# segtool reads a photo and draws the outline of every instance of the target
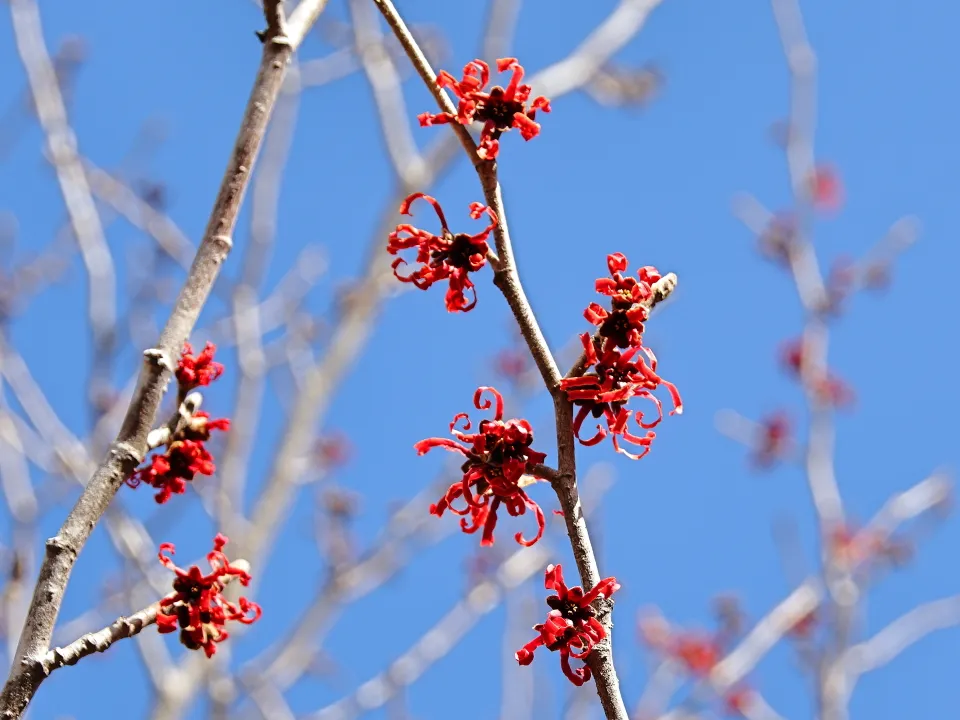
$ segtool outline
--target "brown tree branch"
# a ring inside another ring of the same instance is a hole
[[[129,616],[121,617],[108,626],[98,631],[87,633],[66,646],[54,648],[48,651],[40,662],[46,675],[62,667],[75,664],[85,657],[97,653],[105,652],[117,641],[135,636],[148,626],[155,624],[160,607],[160,600]],[[242,560],[231,561],[231,565],[249,572],[249,564]],[[236,579],[237,575],[226,575],[220,579],[225,586]],[[178,593],[171,593],[167,597],[172,598]]]
[[[265,3],[269,28],[264,37],[262,58],[231,157],[197,255],[160,338],[158,346],[145,352],[145,360],[138,386],[119,433],[57,535],[47,541],[45,556],[11,672],[0,697],[0,712],[4,718],[19,718],[46,676],[44,663],[63,596],[77,557],[121,484],[144,458],[148,437],[177,356],[193,327],[232,245],[231,237],[254,163],[291,56],[307,29],[326,3],[322,0],[304,0],[291,19],[291,37],[285,36],[278,20],[282,11],[280,0]],[[26,12],[23,0],[12,3],[13,13]]]
[[[505,297],[546,386],[554,401],[558,458],[558,478],[552,483],[561,504],[574,557],[584,588],[594,587],[601,579],[586,522],[582,511],[576,479],[576,461],[572,406],[560,388],[561,375],[551,351],[540,329],[525,293],[515,263],[507,218],[495,162],[485,162],[478,157],[476,144],[465,126],[455,122],[449,124],[476,168],[487,203],[500,219],[494,233],[499,261],[494,268],[494,281]],[[587,658],[606,717],[610,720],[627,720],[628,716],[620,691],[612,654],[612,602],[605,600],[599,616],[608,634]],[[397,38],[442,111],[456,117],[456,109],[445,91],[436,84],[436,74],[393,4],[390,0],[373,0]],[[621,6],[632,6],[636,3],[624,2]]]

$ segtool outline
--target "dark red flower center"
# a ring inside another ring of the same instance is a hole
[[[477,256],[479,255],[482,261],[485,257],[488,248],[485,242],[477,242],[470,235],[463,233],[453,235],[444,233],[449,240],[449,244],[444,250],[434,250],[431,254],[432,259],[437,263],[445,263],[452,267],[468,270],[476,270],[478,265]]]
[[[515,114],[525,112],[523,103],[515,101],[508,101],[504,99],[505,90],[499,86],[495,86],[490,90],[488,99],[479,100],[475,113],[475,118],[485,123],[489,122],[493,124],[498,132],[510,129],[513,125]]]
[[[628,316],[626,309],[615,309],[609,314],[600,327],[600,334],[604,337],[609,338],[615,342],[618,347],[627,348],[630,344],[629,335],[631,331],[635,329],[635,325]]]

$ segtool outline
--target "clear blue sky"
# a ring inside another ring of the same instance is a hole
[[[652,323],[646,339],[685,398],[685,415],[665,421],[651,455],[637,464],[615,457],[607,444],[581,451],[581,465],[611,460],[618,475],[603,512],[602,570],[624,584],[617,604],[618,662],[626,695],[632,704],[643,687],[645,654],[632,637],[636,609],[654,603],[680,624],[709,623],[710,600],[717,592],[736,592],[753,618],[759,617],[791,589],[771,533],[776,520],[791,519],[801,525],[808,568],[815,557],[812,509],[801,473],[788,469],[757,476],[746,467],[744,451],[715,431],[714,413],[728,407],[753,417],[777,406],[799,407],[800,392],[777,370],[775,348],[799,330],[800,310],[788,278],[756,255],[753,237],[730,213],[731,198],[745,189],[775,210],[790,202],[785,164],[767,129],[787,111],[788,78],[769,4],[664,0],[639,37],[616,59],[628,65],[656,61],[668,79],[661,96],[645,111],[605,110],[581,94],[559,100],[535,142],[506,137],[501,170],[521,274],[545,332],[556,347],[585,328],[581,314],[609,251],[679,274],[681,285],[674,301]],[[840,215],[817,224],[816,243],[823,259],[865,252],[901,215],[914,214],[923,222],[921,241],[897,262],[891,292],[856,298],[835,326],[830,362],[858,391],[857,411],[838,420],[837,474],[852,516],[867,519],[888,496],[958,458],[955,308],[960,307],[958,178],[960,106],[954,95],[959,9],[950,3],[807,0],[803,10],[820,65],[818,157],[841,168],[848,200]],[[260,54],[253,32],[262,22],[253,4],[240,0],[151,4],[43,3],[46,39],[52,50],[70,33],[84,37],[90,52],[78,82],[72,116],[82,152],[107,169],[122,161],[143,123],[159,117],[168,133],[149,169],[172,189],[171,215],[196,240],[204,227]],[[380,317],[367,352],[341,387],[324,427],[348,432],[359,451],[337,480],[365,498],[356,530],[362,545],[374,538],[392,503],[418,491],[440,467],[441,457],[416,458],[412,443],[445,432],[451,415],[467,408],[473,388],[494,381],[488,358],[508,341],[507,308],[485,277],[477,310],[462,318],[444,313],[441,292],[405,294],[390,303]],[[357,275],[390,180],[368,87],[360,75],[305,94],[282,196],[279,239],[266,280],[272,287],[307,243],[322,243],[330,257],[331,275],[310,298],[310,308],[324,313],[338,281]],[[382,669],[456,600],[464,585],[462,569],[478,538],[455,534],[384,589],[347,612],[326,650],[342,664],[338,677],[303,681],[288,697],[297,713],[319,708]],[[85,392],[85,275],[76,256],[64,284],[36,300],[12,329],[15,341],[63,418],[78,433],[86,433]],[[944,717],[959,704],[960,633],[954,628],[923,641],[896,663],[864,679],[852,704],[854,718]],[[409,691],[409,708],[416,717],[493,718],[499,703],[502,612],[497,611]],[[104,692],[137,718],[145,711],[148,686],[131,646],[55,674],[38,695],[34,717],[100,718]],[[45,246],[64,219],[59,191],[40,155],[42,134],[31,126],[0,166],[0,208],[17,214],[22,256]],[[917,603],[958,592],[960,525],[950,520],[924,540],[916,560],[875,587],[866,610],[867,631],[874,631]],[[241,659],[261,648],[311,596],[316,571],[306,491],[265,574],[264,618],[242,643]],[[514,52],[533,71],[565,54],[614,4],[525,0]],[[411,21],[437,24],[450,40],[453,71],[475,56],[482,3],[398,2]],[[786,645],[764,660],[752,680],[788,719],[810,716],[807,685]],[[101,529],[80,559],[62,616],[69,619],[88,607],[119,564]],[[164,508],[178,516],[158,540],[175,541],[186,559],[206,549],[213,531],[190,494]],[[7,15],[0,15],[0,103],[6,109],[25,88]],[[463,163],[433,191],[456,218],[480,195],[473,171]],[[542,655],[527,672],[537,672],[546,715],[553,716],[563,691],[555,658]],[[252,461],[254,481],[269,459],[285,398],[270,394],[264,422],[274,430],[260,441]],[[121,268],[147,246],[135,231],[119,222],[108,238]],[[547,407],[535,402],[528,415],[554,459]],[[147,517],[155,508],[148,492],[121,491],[128,508]],[[228,374],[207,401],[214,413],[230,399],[236,374]],[[421,86],[409,80],[410,115],[433,108]],[[227,273],[236,272],[249,234],[243,214]],[[136,365],[136,353],[128,348],[116,376],[125,380]],[[319,57],[330,49],[311,38],[302,57]],[[68,505],[47,517],[42,533],[53,533]],[[497,540],[509,548],[512,524],[505,522]],[[445,128],[417,130],[424,145]],[[224,312],[213,302],[203,320]],[[566,550],[555,559],[573,565]]]

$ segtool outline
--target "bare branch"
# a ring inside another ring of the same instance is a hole
[[[846,672],[850,677],[851,686],[859,676],[876,669],[888,663],[909,647],[933,632],[960,624],[960,594],[922,604],[896,619],[870,639],[850,647],[841,659],[839,665],[842,672]]]
[[[0,711],[6,719],[20,717],[45,676],[42,663],[49,645],[64,593],[77,556],[125,478],[137,467],[146,452],[147,440],[174,363],[190,333],[232,246],[232,233],[269,118],[282,85],[287,63],[307,28],[325,4],[322,0],[304,0],[295,13],[299,35],[295,39],[285,37],[269,7],[266,12],[270,26],[265,39],[262,58],[230,161],[196,257],[156,348],[147,351],[137,390],[116,438],[57,535],[47,541],[46,554],[27,616],[13,668],[0,697]],[[11,2],[15,25],[34,25],[33,34],[39,33],[39,19],[28,0]],[[279,13],[278,2],[273,2],[273,13]]]
[[[117,641],[135,636],[148,626],[155,624],[160,607],[160,600],[129,616],[119,618],[110,625],[98,631],[86,634],[64,647],[57,647],[47,652],[41,662],[43,671],[47,676],[55,670],[68,665],[73,665],[89,655],[105,652]],[[231,565],[249,571],[249,565],[245,560],[239,559],[231,562]],[[226,575],[220,579],[225,586],[236,579],[237,575]],[[170,593],[167,597],[173,599],[178,593]]]

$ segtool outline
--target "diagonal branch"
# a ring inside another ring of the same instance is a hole
[[[558,460],[558,478],[553,484],[562,508],[573,553],[584,588],[594,587],[601,579],[577,488],[572,405],[560,389],[561,374],[525,294],[514,259],[509,229],[495,162],[485,162],[478,157],[476,144],[465,126],[457,122],[448,123],[475,167],[488,205],[500,219],[494,233],[499,261],[494,264],[494,281],[505,297],[546,386],[554,399]],[[624,720],[628,717],[613,662],[611,642],[612,618],[612,603],[605,601],[600,615],[607,637],[587,657],[607,719]],[[437,76],[391,0],[373,0],[441,109],[451,116],[456,116],[456,109],[445,91],[437,85]],[[625,0],[618,9],[637,19],[636,27],[626,30],[626,37],[630,37],[642,23],[649,9],[636,13],[640,5]],[[619,16],[614,26],[626,19]],[[578,78],[574,85],[582,83]]]
[[[45,555],[10,675],[0,696],[0,712],[4,718],[20,717],[45,677],[44,662],[69,578],[78,555],[123,481],[139,465],[147,449],[147,438],[179,352],[190,333],[231,248],[233,232],[248,182],[273,108],[282,86],[288,61],[309,26],[325,5],[325,0],[304,0],[291,19],[291,37],[283,36],[279,0],[265,3],[269,28],[264,37],[262,57],[234,147],[198,252],[156,347],[146,351],[139,383],[117,436],[58,533],[47,541]],[[26,0],[12,2],[13,15],[30,12]]]

